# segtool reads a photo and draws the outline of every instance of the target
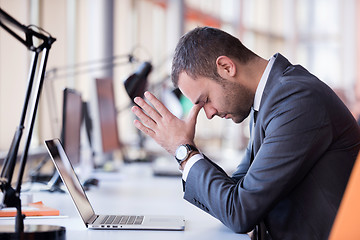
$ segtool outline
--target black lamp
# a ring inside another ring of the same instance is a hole
[[[45,73],[46,66],[50,49],[52,45],[56,40],[51,35],[40,28],[33,26],[27,26],[23,25],[0,8],[0,26],[15,38],[27,47],[30,51],[34,52],[25,99],[19,125],[16,130],[8,153],[1,171],[0,180],[0,187],[3,193],[3,198],[1,207],[14,207],[18,210],[15,219],[15,226],[11,225],[4,225],[0,226],[0,239],[65,239],[65,233],[66,231],[64,227],[48,225],[24,225],[24,216],[21,211],[21,202],[20,198],[21,186],[34,125]],[[39,58],[39,54],[43,51],[37,82],[38,85],[37,92],[33,93],[35,101],[31,110],[30,122],[24,149],[21,157],[17,183],[15,190],[11,185],[12,178],[17,158],[19,146],[24,128],[24,124],[28,108],[30,97],[32,95],[35,76]],[[25,34],[25,39],[20,36],[11,29],[12,27],[16,28]],[[34,37],[41,41],[40,45],[36,46],[32,43]],[[34,28],[39,31],[33,31]]]
[[[147,78],[150,73],[152,69],[152,66],[150,62],[143,62],[139,67],[136,72],[129,76],[124,82],[125,89],[126,91],[133,103],[135,97],[143,97],[145,91],[147,87]],[[140,130],[137,130],[139,139],[138,147],[140,148],[140,155],[137,159],[133,160],[129,160],[131,163],[132,161],[141,162],[150,161],[151,159],[145,151],[143,151],[144,147],[144,136],[142,135]]]
[[[126,91],[133,102],[134,98],[138,96],[143,97],[147,84],[147,78],[152,69],[152,66],[150,62],[144,62],[139,66],[138,70],[127,78],[124,83]]]

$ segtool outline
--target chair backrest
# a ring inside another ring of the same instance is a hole
[[[330,234],[329,240],[355,239],[360,239],[360,202],[360,154],[359,154],[356,161],[349,180],[335,220]]]

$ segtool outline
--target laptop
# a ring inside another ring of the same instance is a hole
[[[80,182],[64,149],[59,139],[54,139],[50,140],[46,140],[45,143],[47,149],[55,166],[75,205],[81,217],[87,228],[92,229],[123,229],[130,230],[128,229],[147,230],[184,230],[185,224],[184,218],[179,216],[152,216],[143,215],[145,216],[135,215],[99,215],[95,213]]]

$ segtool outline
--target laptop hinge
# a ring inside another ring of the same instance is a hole
[[[91,218],[87,220],[87,224],[93,224],[99,216],[100,215],[94,215],[90,217]]]

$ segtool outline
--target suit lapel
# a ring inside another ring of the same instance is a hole
[[[251,127],[251,142],[252,140],[251,147],[251,152],[250,165],[255,157],[258,150],[259,150],[261,141],[260,131],[260,127],[262,124],[262,118],[263,120],[262,113],[265,111],[261,111],[262,107],[266,101],[272,90],[276,85],[280,83],[282,79],[284,74],[288,68],[288,67],[292,65],[286,58],[279,53],[275,53],[275,60],[273,65],[270,71],[268,79],[265,86],[260,105],[258,113],[257,111],[257,124],[252,126]],[[251,115],[251,122],[253,118]],[[253,108],[252,111],[253,113]]]
[[[261,97],[260,109],[264,102],[266,101],[267,97],[275,85],[279,83],[281,80],[288,67],[293,65],[286,59],[286,58],[279,53],[277,53],[273,56],[275,56],[275,60],[271,70],[270,71],[268,79],[265,86],[262,98]]]

